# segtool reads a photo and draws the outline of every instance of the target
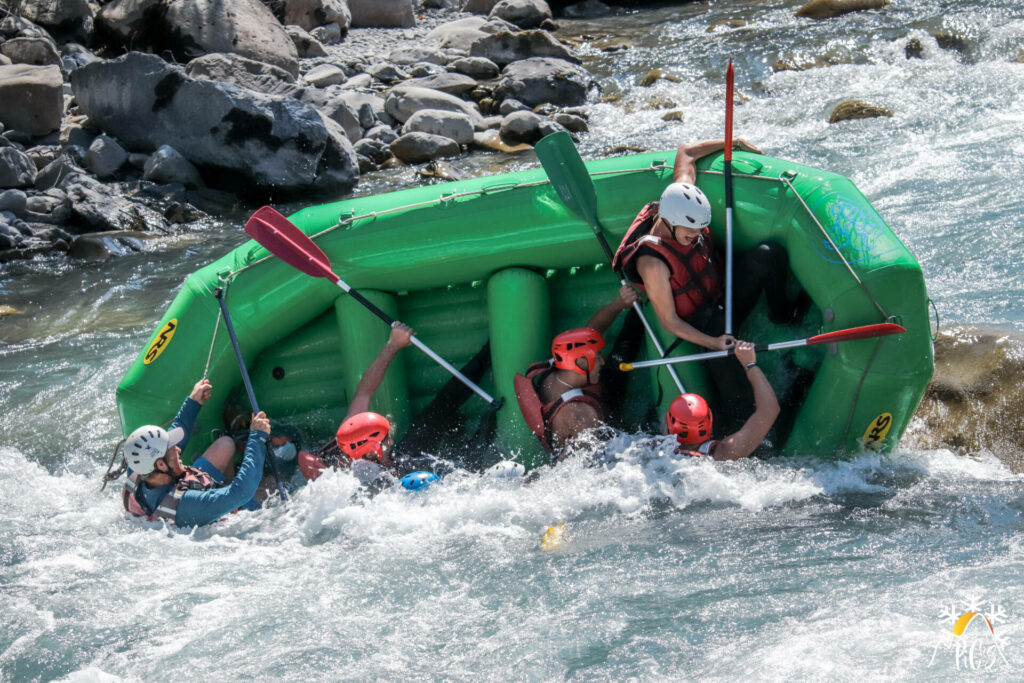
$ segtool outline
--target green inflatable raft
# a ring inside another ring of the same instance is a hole
[[[547,459],[519,413],[513,391],[513,376],[533,362],[549,358],[552,334],[584,323],[592,312],[615,296],[619,284],[588,224],[566,209],[541,168],[428,186],[307,208],[290,217],[325,252],[337,274],[394,317],[412,326],[429,347],[459,367],[490,341],[491,366],[479,385],[506,400],[498,415],[495,449],[532,467]],[[840,175],[760,155],[737,152],[733,160],[735,246],[742,251],[770,238],[786,246],[794,279],[814,301],[800,328],[774,326],[760,303],[736,336],[761,343],[798,339],[823,332],[888,321],[906,326],[905,334],[762,354],[758,360],[781,395],[792,378],[794,364],[815,374],[806,396],[780,419],[792,428],[779,446],[783,455],[841,456],[870,448],[889,452],[903,434],[933,374],[933,358],[926,289],[919,264],[849,179]],[[250,241],[190,276],[117,389],[117,403],[124,434],[142,424],[168,422],[205,368],[215,390],[199,418],[199,432],[186,455],[194,458],[225,425],[221,407],[237,398],[241,379],[213,291],[222,286],[260,406],[272,419],[299,427],[312,445],[334,433],[362,372],[381,349],[388,327],[327,280],[304,275]],[[598,214],[614,249],[642,205],[657,198],[671,180],[674,152],[659,152],[587,162],[598,196]],[[408,348],[395,358],[372,408],[393,417],[399,435],[451,377],[422,353]],[[660,419],[678,391],[665,370],[648,369],[631,372],[626,405],[637,430],[656,413]],[[718,153],[700,160],[698,183],[713,205],[712,231],[723,245],[725,228],[723,158]],[[712,391],[700,362],[675,366],[689,391]],[[471,427],[489,406],[474,395],[460,408]],[[700,350],[683,344],[673,355]],[[660,332],[654,311],[647,305],[648,317]]]

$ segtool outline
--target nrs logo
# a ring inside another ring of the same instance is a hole
[[[144,365],[149,365],[158,358],[170,342],[177,327],[177,319],[172,319],[165,324],[147,350],[144,359]]]
[[[877,449],[887,436],[892,425],[893,419],[891,413],[885,412],[876,417],[868,426],[862,438],[866,448]]]

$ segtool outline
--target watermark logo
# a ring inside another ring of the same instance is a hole
[[[1005,654],[1006,642],[1001,630],[1008,616],[1002,606],[994,603],[983,604],[982,599],[968,599],[963,604],[951,603],[942,607],[938,620],[941,626],[941,631],[936,640],[929,666],[951,657],[957,671],[988,670],[1011,666]]]

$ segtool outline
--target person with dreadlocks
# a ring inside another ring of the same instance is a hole
[[[205,378],[196,383],[168,430],[154,425],[145,425],[134,430],[124,442],[124,460],[128,475],[122,491],[122,503],[129,514],[152,521],[162,520],[180,527],[192,527],[210,524],[239,509],[259,509],[259,505],[253,498],[261,481],[270,423],[263,411],[253,415],[243,460],[237,471],[233,469],[235,443],[231,437],[221,436],[190,466],[182,465],[181,450],[186,447],[200,409],[211,394],[211,384]],[[124,470],[104,476],[104,485]]]
[[[605,347],[604,334],[622,311],[629,309],[640,298],[630,285],[622,285],[617,297],[593,314],[584,327],[565,331],[555,336],[552,342],[552,359],[530,365],[525,374],[515,375],[516,397],[525,421],[538,438],[542,446],[558,460],[564,457],[565,446],[583,431],[605,425],[606,404],[598,381],[605,360],[599,352]]]

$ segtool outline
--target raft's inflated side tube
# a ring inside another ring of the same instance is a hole
[[[316,238],[337,272],[354,288],[379,290],[394,298],[398,318],[413,326],[425,342],[456,365],[466,362],[489,337],[501,336],[484,388],[512,383],[508,366],[545,359],[551,332],[581,325],[593,310],[614,296],[617,284],[588,225],[566,210],[551,187],[545,181],[543,170],[535,170],[418,188],[312,207],[291,217],[306,234],[317,234],[352,216],[367,216]],[[734,157],[736,246],[744,250],[764,239],[777,239],[788,249],[794,274],[816,303],[806,327],[799,330],[780,330],[755,317],[739,332],[756,340],[770,342],[880,321],[882,315],[852,277],[790,187],[779,180],[784,173],[884,310],[908,328],[907,334],[796,352],[798,362],[819,372],[783,452],[829,454],[857,451],[867,442],[885,451],[894,447],[929,382],[933,366],[924,283],[919,266],[850,181],[838,175],[763,156],[737,152]],[[140,424],[169,421],[204,369],[218,312],[212,292],[222,274],[233,272],[227,298],[246,363],[252,369],[258,397],[273,419],[279,411],[315,413],[326,430],[344,414],[353,377],[364,371],[339,357],[341,330],[350,315],[336,316],[334,303],[344,293],[331,283],[299,273],[251,241],[190,276],[118,388],[118,407],[125,434]],[[653,153],[590,162],[590,172],[629,171],[594,175],[600,217],[613,246],[620,239],[643,203],[656,199],[671,179],[672,153]],[[210,377],[215,392],[200,415],[198,433],[190,443],[190,456],[209,444],[211,429],[221,427],[220,405],[240,380],[229,343],[221,327],[211,358]],[[516,314],[494,305],[494,299],[515,299],[515,288],[491,277],[509,269],[534,273],[548,282],[548,331],[542,335],[543,318],[530,322],[518,317],[536,314],[535,304]],[[421,409],[448,379],[448,375],[415,350],[406,350],[402,364],[411,413]],[[518,415],[510,388],[494,392],[507,398],[498,420],[502,452],[519,451],[527,462],[538,453],[535,437]],[[698,183],[713,203],[712,229],[721,244],[724,240],[724,207],[721,154],[700,160]],[[700,389],[704,369],[695,363],[678,366],[688,389]],[[662,413],[676,392],[665,372],[651,373],[649,380],[662,379]],[[359,357],[373,358],[386,336],[385,328],[362,341],[368,348]],[[471,397],[464,410],[482,412],[486,405]]]

